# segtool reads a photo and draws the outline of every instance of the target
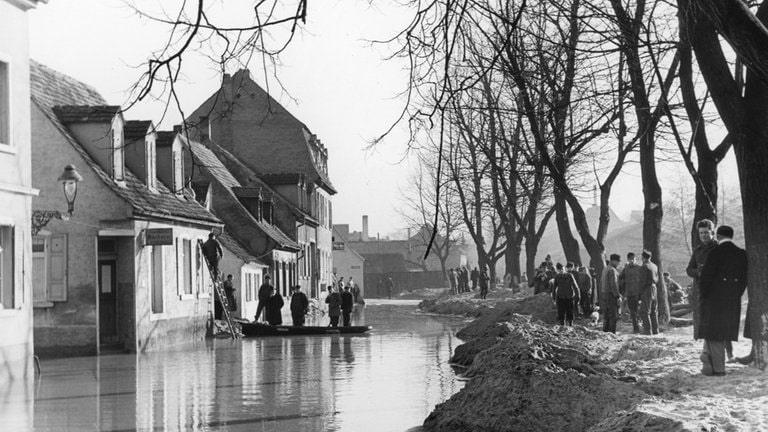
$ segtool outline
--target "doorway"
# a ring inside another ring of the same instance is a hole
[[[108,260],[99,260],[99,269],[98,273],[99,287],[99,330],[100,344],[104,345],[115,344],[119,342],[118,333],[118,300],[116,271],[117,269],[116,260],[110,259]]]

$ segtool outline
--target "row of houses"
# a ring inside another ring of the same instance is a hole
[[[139,352],[205,337],[213,309],[212,286],[199,243],[215,232],[224,249],[221,271],[233,275],[239,308],[235,315],[252,319],[257,307],[257,291],[267,274],[281,293],[288,296],[291,285],[301,285],[311,297],[318,297],[332,281],[332,196],[336,193],[328,174],[328,150],[314,134],[253,81],[247,69],[224,77],[219,89],[173,130],[161,130],[150,120],[129,120],[119,106],[109,104],[93,87],[29,59],[26,43],[20,49],[9,34],[27,36],[26,11],[37,2],[2,0],[0,4],[0,172],[0,304],[0,327],[15,330],[0,337],[0,381],[29,374],[32,355],[92,355],[115,350]]]

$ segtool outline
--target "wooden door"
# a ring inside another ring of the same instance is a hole
[[[100,343],[105,344],[118,342],[117,333],[117,316],[118,312],[117,297],[116,268],[116,260],[99,260],[99,296],[100,308],[99,317]]]

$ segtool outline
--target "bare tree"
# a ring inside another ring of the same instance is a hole
[[[748,324],[752,339],[756,367],[764,370],[768,364],[768,289],[768,267],[760,264],[768,254],[768,226],[765,222],[765,216],[768,212],[768,191],[765,187],[768,183],[768,127],[768,40],[768,2],[747,3],[740,0],[701,0],[696,2],[678,0],[679,16],[685,27],[699,67],[715,104],[732,140],[737,162],[743,207],[745,243],[749,262],[748,289],[749,293]],[[740,56],[747,67],[743,88],[739,84],[739,78],[733,76],[719,35]]]
[[[423,151],[418,154],[419,162],[418,170],[411,177],[408,182],[408,188],[403,193],[403,206],[401,213],[408,227],[415,232],[414,238],[420,242],[419,246],[425,247],[429,244],[433,231],[437,232],[432,244],[432,251],[439,261],[442,273],[447,279],[447,261],[451,254],[460,240],[459,236],[462,225],[462,219],[458,213],[456,195],[451,186],[442,188],[443,193],[439,202],[436,198],[437,183],[436,154]],[[413,263],[428,271],[426,260],[421,256],[422,260]],[[438,225],[433,227],[433,210],[438,207]]]
[[[123,109],[127,110],[140,101],[154,99],[165,101],[167,110],[173,106],[185,117],[176,92],[176,83],[185,76],[185,66],[193,53],[204,57],[223,74],[231,69],[247,67],[253,60],[260,62],[261,69],[267,74],[270,67],[274,65],[280,53],[287,47],[302,24],[306,23],[307,11],[307,0],[293,0],[286,2],[275,0],[257,0],[250,4],[228,5],[228,16],[236,16],[235,21],[215,12],[212,7],[212,2],[203,0],[175,2],[169,11],[166,4],[159,5],[154,9],[144,3],[139,4],[126,0],[126,4],[142,19],[168,27],[168,37],[158,42],[158,46],[138,68],[140,74],[131,87],[130,97]],[[236,14],[231,13],[231,7],[239,7],[243,10]]]

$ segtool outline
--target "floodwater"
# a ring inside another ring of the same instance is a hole
[[[176,347],[158,353],[47,360],[41,361],[42,375],[31,385],[15,385],[0,395],[0,431],[144,431],[149,430],[254,431],[404,431],[420,425],[436,404],[444,401],[464,386],[447,362],[459,342],[453,333],[464,324],[461,320],[418,314],[414,302],[373,301],[358,314],[354,323],[374,326],[370,334],[353,336],[331,335],[209,340],[194,346]]]

